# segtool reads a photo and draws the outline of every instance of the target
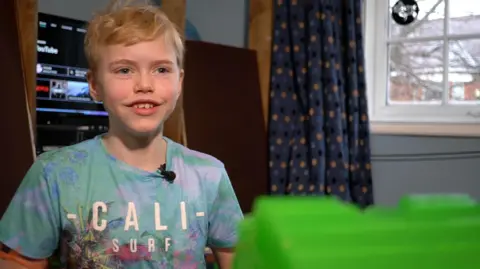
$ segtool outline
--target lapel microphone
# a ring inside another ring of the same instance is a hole
[[[173,183],[176,177],[176,176],[175,172],[171,171],[167,171],[166,168],[166,164],[162,164],[158,169],[158,171],[160,174],[167,182],[172,183]]]

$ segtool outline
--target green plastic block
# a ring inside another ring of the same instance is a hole
[[[372,207],[362,211],[353,205],[344,203],[332,197],[261,197],[256,201],[253,213],[245,218],[240,227],[240,238],[234,263],[234,269],[309,269],[320,268],[349,269],[353,268],[362,269],[423,269],[427,268],[444,269],[480,269],[480,205],[465,195],[423,195],[402,198],[397,208]]]

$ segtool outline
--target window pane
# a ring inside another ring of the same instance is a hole
[[[443,97],[443,42],[439,41],[432,41],[430,42],[408,42],[390,45],[389,49],[390,53],[389,65],[390,75],[389,79],[388,102],[389,105],[403,104],[441,104]]]
[[[480,2],[471,0],[455,0],[450,2],[449,7],[449,15],[450,19],[449,24],[449,32],[452,34],[473,34],[477,33],[480,34]]]
[[[450,86],[449,98],[451,104],[470,104],[480,103],[480,39],[469,39],[465,40],[458,40],[450,41],[449,46],[449,78],[448,78]]]
[[[442,36],[444,33],[444,17],[445,5],[444,0],[418,0],[419,12],[417,19],[413,23],[406,25],[401,25],[395,22],[390,15],[390,38],[410,38],[430,36]],[[397,6],[396,9],[401,8],[399,11],[403,11],[402,15],[408,15],[410,11],[409,6]],[[390,0],[390,9],[390,14],[398,1],[398,0]]]

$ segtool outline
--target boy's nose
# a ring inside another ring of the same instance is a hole
[[[141,76],[138,80],[135,86],[134,91],[137,92],[153,92],[154,90],[154,89],[150,80],[145,76]]]

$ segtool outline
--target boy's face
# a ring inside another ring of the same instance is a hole
[[[110,118],[110,129],[118,131],[125,131],[134,135],[154,135],[163,123],[174,109],[182,88],[183,76],[183,71],[179,68],[173,47],[166,44],[162,36],[152,41],[142,42],[130,46],[118,45],[106,46],[101,48],[99,60],[95,74],[89,74],[90,91],[93,98],[103,102]]]

